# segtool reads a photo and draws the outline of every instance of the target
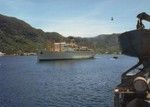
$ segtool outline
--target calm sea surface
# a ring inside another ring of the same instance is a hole
[[[96,59],[76,60],[53,61],[39,62],[37,61],[36,56],[8,56],[0,57],[0,107],[59,107],[113,107],[113,89],[116,85],[120,83],[120,77],[122,73],[136,63],[138,59],[121,55],[120,54],[118,59],[112,59],[113,55],[101,55],[94,58]]]

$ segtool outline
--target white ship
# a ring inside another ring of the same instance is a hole
[[[52,47],[50,50],[44,49],[46,50],[42,50],[37,53],[38,59],[38,60],[42,61],[40,60],[58,60],[73,59],[81,59],[94,58],[95,54],[95,52],[91,49],[86,48],[88,47],[80,47],[78,46],[74,43],[72,43],[68,44],[64,42],[59,42],[61,43],[54,43],[53,49]]]

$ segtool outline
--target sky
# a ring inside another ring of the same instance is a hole
[[[136,16],[141,12],[145,12],[149,14],[150,14],[150,0],[0,0],[0,14],[16,17],[28,23],[32,26],[47,32],[57,32],[63,35],[63,36],[90,37],[96,36],[102,34],[122,33],[123,32],[135,29],[136,27],[137,20]],[[150,28],[149,23],[145,21],[144,20],[145,27]],[[113,17],[114,21],[111,21],[111,17]]]

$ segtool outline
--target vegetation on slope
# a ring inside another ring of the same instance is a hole
[[[40,29],[38,29],[34,28],[25,22],[19,19],[13,17],[3,16],[5,15],[0,15],[0,52],[3,52],[7,54],[19,54],[27,52],[35,52],[39,49],[42,49],[47,47],[47,45],[52,43],[55,42],[65,41],[68,42],[70,37],[65,38],[63,36],[56,32],[45,32]],[[100,35],[96,37],[91,38],[87,38],[75,37],[74,38],[77,44],[82,46],[86,46],[93,49],[98,52],[101,53],[109,52],[110,53],[117,52],[119,51],[118,40],[118,35],[120,34],[114,34],[110,35]]]

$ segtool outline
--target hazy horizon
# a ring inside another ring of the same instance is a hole
[[[43,0],[45,1],[39,0],[16,0],[10,1],[4,0],[0,0],[0,13],[4,15],[15,17],[19,19],[23,20],[28,23],[32,26],[36,28],[41,29],[47,32],[57,32],[63,35],[64,36],[87,37],[92,37],[97,36],[101,34],[108,34],[125,32],[126,31],[135,29],[136,25],[137,17],[136,19],[137,14],[141,12],[145,12],[150,13],[150,9],[149,7],[150,1],[148,0],[143,1],[137,0],[128,0],[124,1],[118,0],[62,0],[54,0],[56,1],[50,0]],[[146,28],[148,27],[148,23],[144,21]],[[112,22],[111,17],[113,17],[113,21]]]

